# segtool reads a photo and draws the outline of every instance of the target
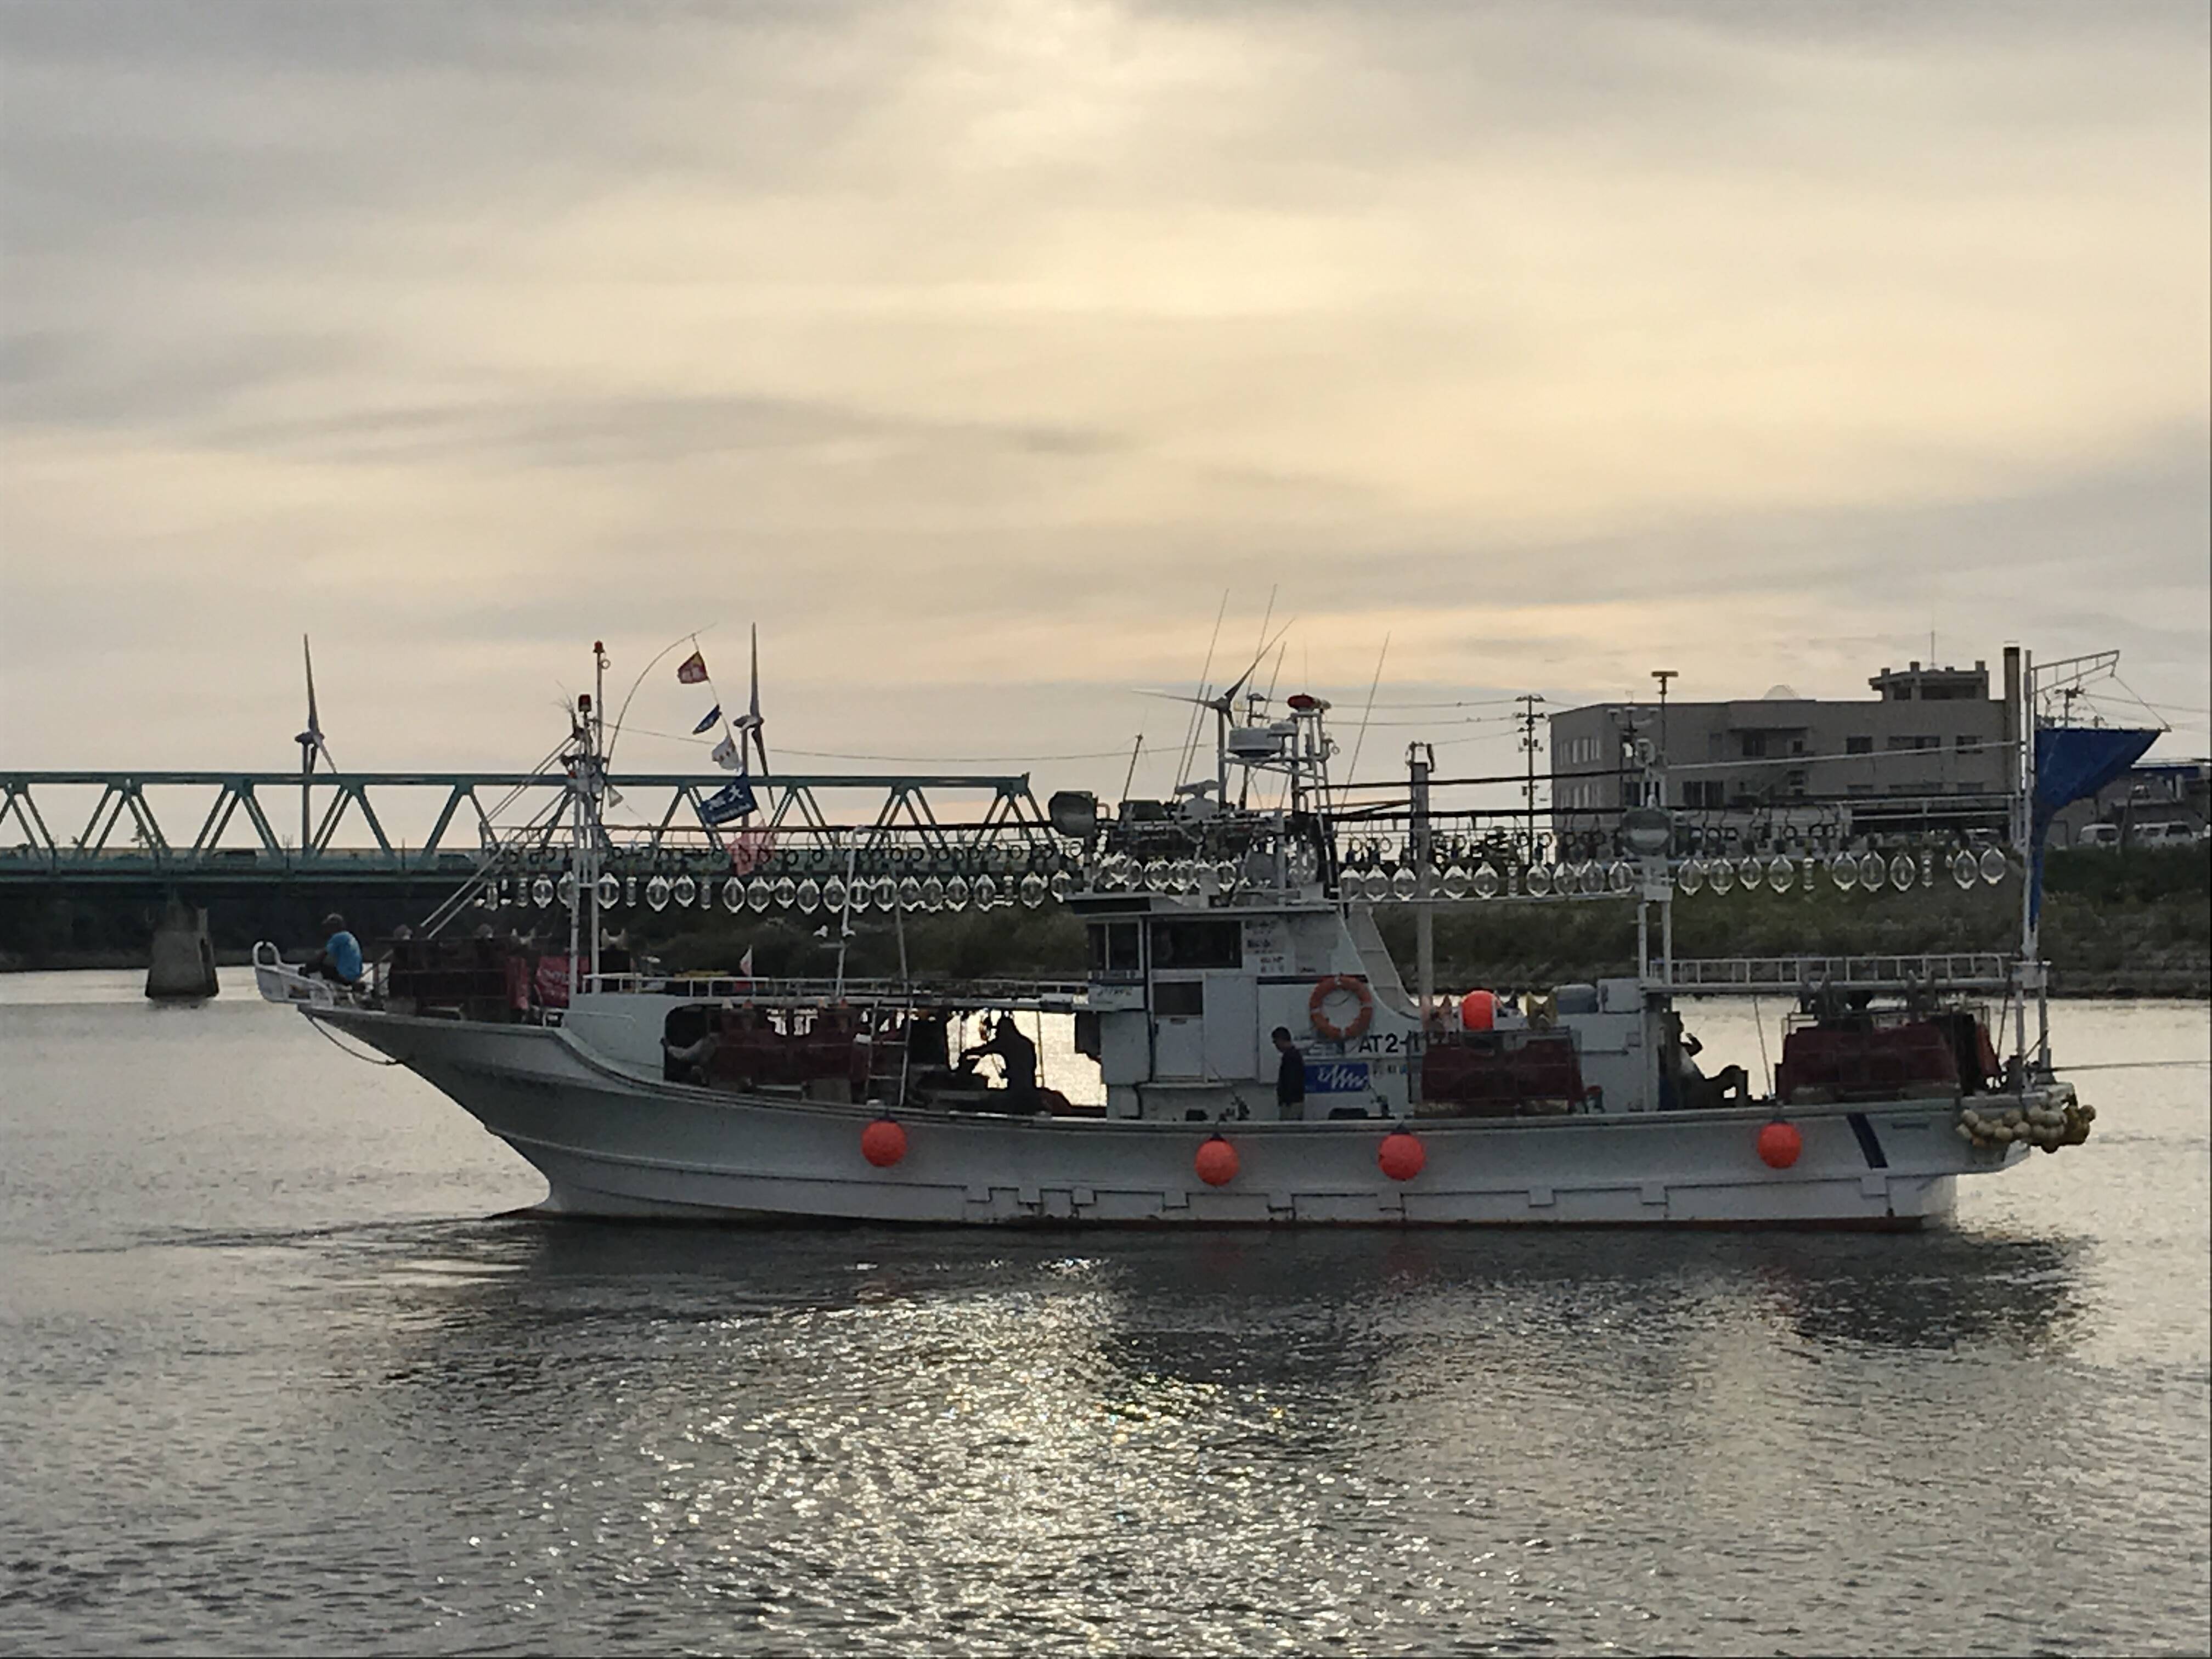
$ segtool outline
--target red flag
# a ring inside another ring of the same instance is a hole
[[[680,683],[690,684],[703,683],[708,679],[708,668],[702,653],[696,649],[694,653],[677,668],[677,676]]]

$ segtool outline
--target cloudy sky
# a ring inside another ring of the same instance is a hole
[[[1182,714],[1130,688],[1195,682],[1225,592],[1221,659],[1250,655],[1270,602],[1286,635],[1279,678],[1358,705],[1389,639],[1368,759],[1393,764],[1416,718],[1469,769],[1516,764],[1496,708],[1407,709],[1539,690],[1554,703],[1620,695],[1672,666],[1677,696],[1856,694],[1884,663],[1997,656],[2008,639],[2052,657],[2118,645],[2129,684],[2172,714],[2172,751],[2208,750],[2209,22],[2202,4],[1703,3],[1146,5],[1003,0],[880,5],[2,3],[0,23],[0,766],[293,765],[301,632],[313,634],[325,725],[349,768],[526,765],[547,749],[602,637],[621,687],[668,641],[699,629],[724,693],[741,696],[745,627],[761,625],[771,747],[790,766],[844,767],[829,756],[1037,757],[1039,781],[1117,787],[1130,739],[1172,752]],[[638,696],[631,763],[679,765],[699,701],[659,668]]]

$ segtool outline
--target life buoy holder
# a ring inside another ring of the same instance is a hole
[[[1309,1018],[1315,1031],[1323,1039],[1333,1042],[1347,1042],[1357,1038],[1366,1031],[1371,1021],[1375,1005],[1372,993],[1365,980],[1346,975],[1323,975],[1316,984],[1309,998]],[[1353,995],[1358,1004],[1358,1012],[1346,1025],[1339,1026],[1322,1012],[1328,998],[1340,991]]]

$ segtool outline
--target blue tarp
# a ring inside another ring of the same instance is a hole
[[[2160,734],[2158,731],[2131,728],[2059,726],[2038,729],[2035,745],[2035,782],[2033,805],[2030,919],[2039,918],[2045,846],[2055,814],[2072,802],[2089,798],[2126,772]]]

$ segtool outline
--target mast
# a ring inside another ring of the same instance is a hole
[[[592,878],[589,945],[590,971],[595,988],[601,969],[601,919],[598,880],[601,832],[600,796],[604,783],[604,677],[607,660],[603,641],[594,641],[595,694],[587,734],[588,761],[586,769],[591,809],[588,816],[591,842],[588,864]]]
[[[1417,975],[1417,1029],[1408,1073],[1409,1100],[1420,1101],[1421,1073],[1431,1015],[1435,974],[1431,884],[1430,786],[1434,755],[1429,744],[1415,742],[1407,746],[1411,805],[1411,848],[1416,879]]]
[[[2037,1004],[2036,1071],[2047,1074],[2050,1067],[2048,990],[2039,950],[2040,849],[2036,838],[2034,799],[2037,782],[2037,736],[2039,725],[2033,653],[2022,653],[2023,695],[2021,714],[2021,781],[2018,811],[2021,827],[2026,867],[2023,882],[2023,991],[2032,984]],[[2021,1049],[2025,1058],[2025,994],[2020,1018]]]
[[[580,747],[568,767],[569,812],[571,832],[570,860],[569,934],[567,963],[568,994],[572,1006],[579,988],[579,957],[581,920],[587,900],[586,891],[588,878],[584,855],[584,816],[581,795],[586,763],[580,750],[588,714],[585,710],[572,714],[572,734]]]
[[[2033,839],[2033,749],[2036,722],[2033,655],[2008,645],[2005,653],[2007,715],[2014,744],[2009,764],[2013,791],[2011,817],[2012,841],[2023,860],[2021,920],[2021,937],[2020,965],[2016,974],[2018,1000],[2014,1007],[2015,1054],[2024,1069],[2027,1063],[2026,1001],[2031,979],[2039,977],[2034,965],[2039,953],[2038,926],[2035,910],[2036,863]]]

